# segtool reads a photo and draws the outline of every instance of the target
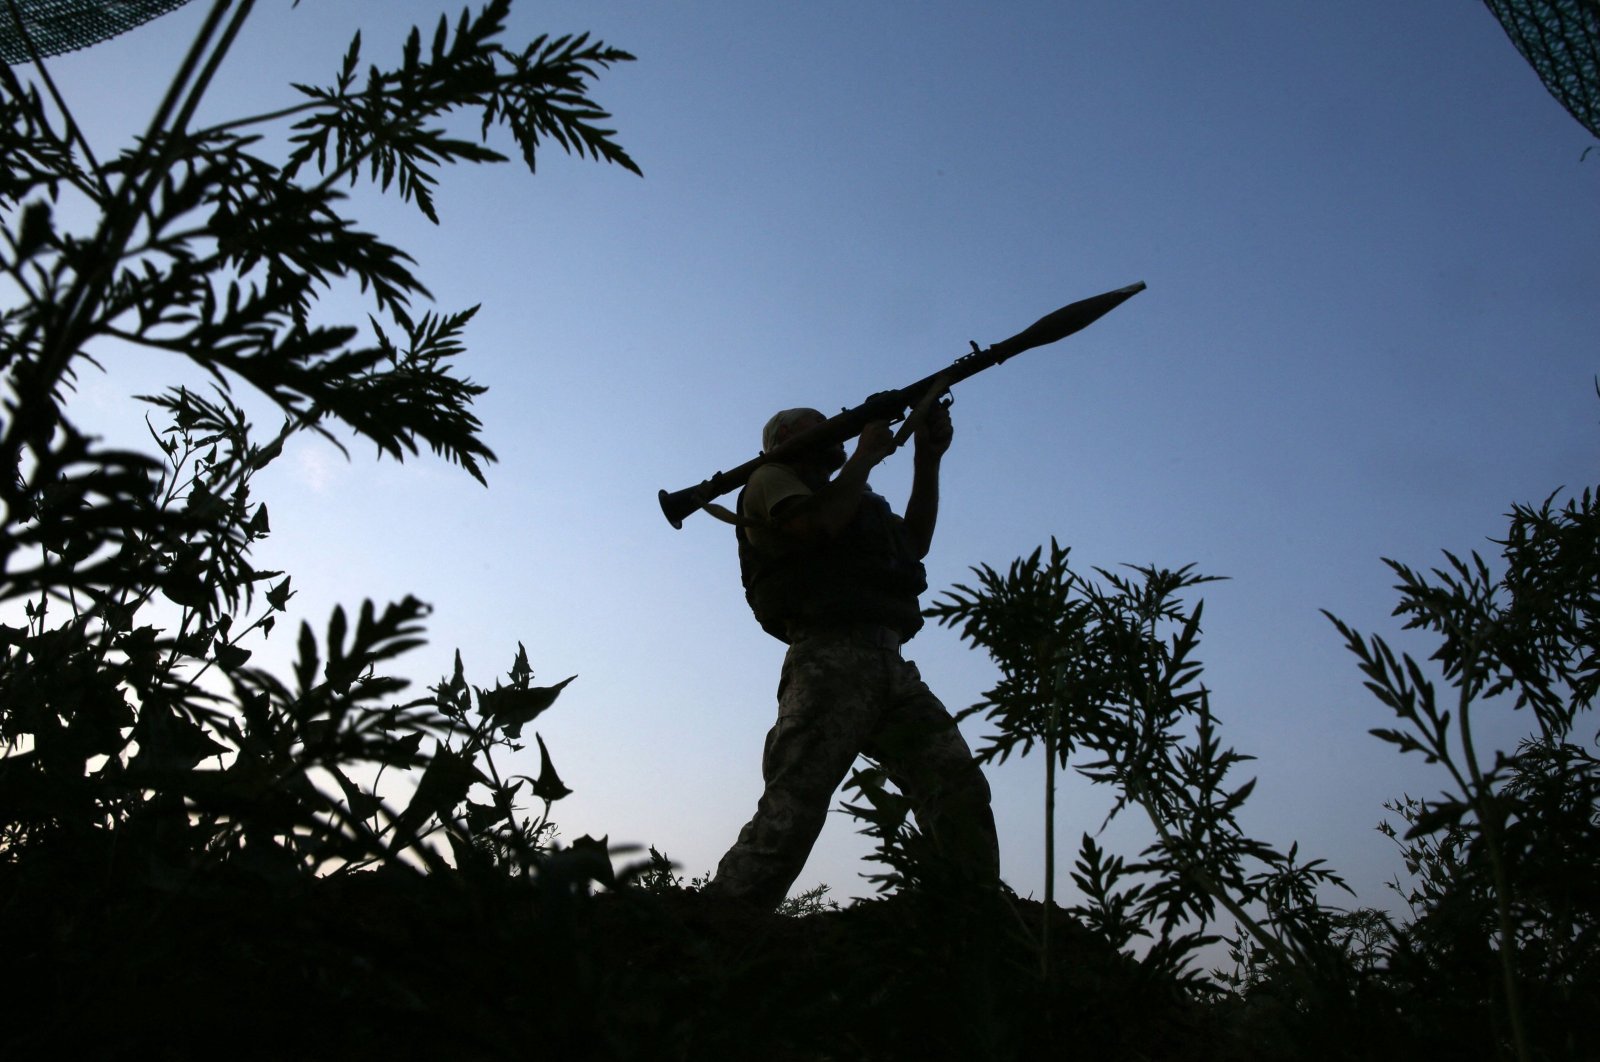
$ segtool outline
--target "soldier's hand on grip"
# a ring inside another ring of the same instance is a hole
[[[879,463],[893,452],[896,446],[894,435],[887,420],[876,420],[866,424],[857,441],[856,456],[872,465]]]
[[[953,426],[947,405],[943,402],[935,402],[928,410],[922,423],[917,426],[914,436],[917,458],[941,457],[948,449],[953,438]]]

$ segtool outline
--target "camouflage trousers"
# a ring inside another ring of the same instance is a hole
[[[998,881],[998,850],[988,784],[948,711],[924,683],[915,664],[901,657],[897,640],[880,628],[822,630],[794,639],[786,656],[778,688],[779,718],[766,737],[762,765],[765,787],[754,815],[717,867],[712,890],[771,909],[781,902],[800,873],[823,826],[831,800],[858,755],[871,757],[910,801],[920,829],[940,847],[966,862],[977,875]]]

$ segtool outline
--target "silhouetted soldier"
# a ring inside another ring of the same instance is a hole
[[[954,434],[946,407],[932,402],[914,432],[914,482],[903,519],[867,486],[868,472],[896,448],[887,421],[868,423],[848,461],[843,443],[824,445],[786,464],[769,463],[755,470],[739,499],[739,558],[748,600],[763,629],[789,644],[778,688],[778,719],[766,738],[762,765],[765,787],[755,814],[718,866],[710,891],[773,908],[785,898],[823,826],[833,794],[860,753],[874,759],[909,799],[922,831],[981,880],[998,881],[998,850],[987,782],[953,720],[900,649],[923,625],[918,596],[927,587],[923,565],[937,521],[939,464]],[[763,447],[768,450],[825,419],[816,409],[789,409],[775,415],[764,428]]]

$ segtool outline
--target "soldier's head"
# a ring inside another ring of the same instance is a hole
[[[762,438],[764,451],[770,451],[797,435],[824,422],[826,418],[820,411],[807,407],[798,407],[779,411],[764,426]],[[818,447],[813,451],[798,456],[797,461],[819,466],[830,473],[842,466],[845,460],[845,450],[843,441]]]

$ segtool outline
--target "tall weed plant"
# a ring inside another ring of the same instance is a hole
[[[1224,911],[1287,970],[1303,970],[1317,947],[1317,930],[1326,917],[1317,896],[1321,886],[1344,882],[1319,860],[1302,860],[1294,845],[1285,852],[1246,834],[1236,817],[1255,785],[1231,775],[1248,757],[1222,744],[1197,655],[1204,603],[1185,604],[1184,593],[1213,580],[1187,566],[1174,570],[1138,565],[1127,574],[1096,568],[1089,576],[1070,566],[1070,549],[1054,541],[1000,571],[986,565],[975,568],[976,585],[956,585],[926,613],[990,654],[1000,669],[1000,680],[966,715],[981,714],[996,727],[977,755],[995,763],[1039,745],[1045,758],[1046,903],[1054,903],[1056,771],[1069,768],[1118,792],[1107,821],[1131,808],[1144,813],[1157,837],[1133,862],[1109,854],[1085,831],[1072,877],[1085,898],[1070,911],[1120,949],[1144,939],[1146,966],[1185,984],[1202,983],[1192,962],[1198,950],[1221,939],[1211,929]]]
[[[364,184],[397,197],[437,223],[432,191],[445,164],[507,162],[490,139],[504,136],[529,171],[548,145],[638,171],[588,94],[598,72],[631,56],[586,37],[541,37],[518,49],[502,43],[509,0],[412,32],[391,64],[368,64],[357,34],[323,86],[297,86],[259,114],[201,126],[202,100],[249,20],[254,3],[216,0],[145,130],[122,145],[91,144],[47,66],[0,67],[0,259],[7,295],[0,321],[0,504],[0,609],[0,865],[80,880],[136,879],[168,885],[218,867],[273,878],[346,873],[365,867],[489,867],[532,875],[550,846],[549,806],[567,793],[540,738],[538,775],[506,775],[494,755],[522,748],[522,729],[550,706],[567,683],[537,686],[521,646],[503,684],[472,688],[460,667],[419,697],[390,668],[422,640],[427,606],[413,598],[334,611],[321,629],[300,625],[289,675],[256,666],[256,652],[285,616],[294,593],[290,574],[258,568],[251,558],[272,527],[252,481],[296,435],[354,436],[399,461],[429,449],[481,481],[492,455],[471,407],[483,390],[455,368],[473,311],[418,311],[427,293],[406,252],[348,217],[345,187]],[[77,374],[122,357],[134,346],[204,369],[210,390],[176,386],[145,397],[151,434],[146,449],[108,448],[73,413],[69,400]],[[358,287],[369,303],[363,323],[321,323],[318,300],[336,285]],[[257,432],[235,395],[242,390],[266,399],[283,417],[277,431]],[[573,863],[606,875],[610,863],[574,844]],[[466,140],[449,131],[458,115],[476,120],[483,138]],[[269,130],[288,137],[282,158],[259,153]]]
[[[1184,593],[1210,580],[1188,568],[1079,572],[1055,541],[1001,570],[984,565],[927,611],[995,659],[1000,679],[966,715],[980,714],[995,727],[978,754],[995,763],[1038,748],[1045,753],[1046,900],[1053,903],[1056,773],[1067,768],[1117,791],[1109,819],[1133,808],[1144,812],[1157,838],[1134,859],[1108,852],[1086,831],[1071,875],[1083,898],[1068,911],[1102,940],[1129,953],[1142,941],[1141,967],[1153,980],[1235,1008],[1234,1028],[1257,1057],[1328,1057],[1391,1057],[1394,1051],[1439,1050],[1461,1057],[1581,1058],[1591,1050],[1585,1017],[1600,994],[1600,763],[1583,723],[1600,683],[1600,522],[1594,490],[1513,508],[1496,566],[1474,552],[1425,573],[1391,560],[1400,599],[1393,613],[1436,644],[1423,662],[1332,617],[1374,695],[1395,714],[1398,726],[1373,729],[1377,738],[1441,768],[1454,787],[1433,798],[1402,796],[1382,804],[1398,821],[1379,825],[1398,848],[1406,873],[1391,883],[1408,916],[1326,904],[1326,887],[1349,888],[1326,864],[1250,837],[1237,822],[1254,784],[1232,776],[1247,757],[1224,745],[1197,658],[1203,603],[1186,603]],[[867,774],[855,782],[871,800],[856,805],[896,883],[927,881],[926,852],[900,805]],[[1526,715],[1532,732],[1513,748],[1484,748],[1473,722],[1486,711]],[[1235,966],[1205,977],[1193,965],[1200,948],[1225,939]],[[1048,976],[1052,950],[1046,919],[1041,951]],[[1215,927],[1226,916],[1234,926],[1224,938]]]
[[[1411,884],[1396,883],[1414,918],[1396,933],[1392,970],[1409,985],[1447,984],[1462,1007],[1461,1023],[1520,1059],[1579,1056],[1585,1049],[1581,1018],[1600,996],[1600,764],[1594,753],[1595,735],[1582,727],[1600,686],[1600,512],[1593,489],[1558,503],[1554,493],[1538,505],[1514,505],[1496,571],[1481,555],[1444,553],[1444,563],[1424,573],[1392,559],[1386,562],[1398,578],[1395,614],[1435,643],[1426,664],[1331,616],[1375,697],[1394,713],[1397,726],[1372,730],[1379,739],[1442,769],[1451,787],[1432,798],[1403,797],[1388,804],[1405,828],[1382,827],[1401,847]],[[1483,747],[1474,723],[1487,711],[1527,716],[1532,732],[1513,749]]]

